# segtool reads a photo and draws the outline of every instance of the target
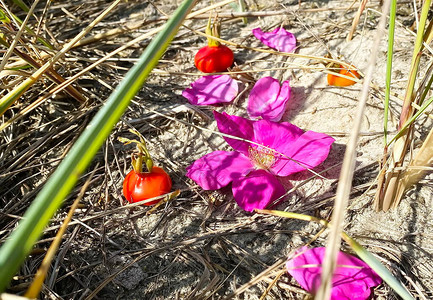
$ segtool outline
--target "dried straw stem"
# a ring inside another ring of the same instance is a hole
[[[332,279],[337,260],[337,256],[341,242],[341,235],[343,228],[344,217],[347,206],[348,199],[350,195],[356,159],[356,151],[360,129],[363,118],[365,108],[369,93],[370,84],[373,74],[376,62],[380,42],[383,35],[386,22],[387,12],[389,8],[391,0],[387,0],[384,4],[383,9],[383,13],[380,19],[376,36],[373,47],[368,69],[365,77],[356,115],[345,154],[342,169],[339,180],[331,222],[332,226],[326,249],[322,274],[321,279],[322,284],[317,292],[316,299],[329,299],[331,292]]]

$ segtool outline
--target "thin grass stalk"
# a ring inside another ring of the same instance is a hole
[[[11,91],[0,99],[0,116],[14,103],[18,100],[21,95],[26,91],[48,70],[67,52],[72,48],[75,43],[76,43],[91,31],[96,24],[98,23],[122,1],[120,0],[116,0],[94,20],[81,32],[73,39],[68,43],[51,59],[22,83],[18,85]]]
[[[391,288],[400,296],[405,300],[410,300],[414,299],[400,281],[393,276],[390,271],[386,268],[368,251],[357,242],[351,238],[348,234],[342,231],[341,236],[361,259],[369,265]],[[256,209],[255,212],[263,214],[271,215],[286,218],[301,220],[311,222],[315,222],[320,224],[328,228],[332,229],[333,225],[325,220],[311,216],[297,213],[273,210],[262,210]]]
[[[177,32],[179,27],[188,13],[195,4],[195,0],[185,0],[175,12],[173,16],[166,24],[164,30],[159,33],[147,47],[137,63],[128,73],[108,99],[106,103],[95,116],[84,132],[80,136],[62,162],[46,183],[24,215],[23,219],[9,238],[0,249],[0,294],[4,289],[42,233],[46,225],[72,189],[108,136],[128,106],[131,100],[141,88],[150,72],[158,62],[170,42]]]
[[[21,26],[15,36],[9,48],[5,54],[3,55],[2,60],[0,63],[0,72],[2,71],[4,67],[7,63],[15,48],[19,41],[28,21],[34,10],[39,1],[40,0],[35,0],[32,5],[27,15],[21,25]]]
[[[405,156],[412,134],[411,126],[410,125],[396,141],[391,152],[389,163],[387,167],[389,174],[384,171],[380,173],[379,183],[376,194],[374,207],[378,210],[382,210],[386,211],[392,206],[394,206],[395,200],[396,187],[398,183],[400,172],[393,169],[401,166]],[[429,9],[431,4],[431,0],[425,0],[422,10],[413,53],[407,86],[399,123],[399,129],[405,126],[410,118],[413,116],[414,109],[411,105],[415,99],[414,91],[416,79],[419,67],[420,59],[422,54],[423,42],[425,37],[424,32]]]
[[[391,85],[393,54],[394,37],[396,16],[396,6],[397,0],[392,0],[391,3],[389,16],[390,16],[388,32],[388,47],[387,54],[386,77],[385,89],[384,110],[384,156],[387,152],[388,120],[389,110],[389,105]]]
[[[424,44],[430,44],[431,40],[432,42],[433,36],[433,20],[430,20],[429,24],[426,30],[426,34],[427,32],[429,33],[425,35],[424,40]]]
[[[351,29],[349,32],[349,33],[346,38],[346,41],[348,41],[352,40],[353,36],[354,32],[355,33],[357,25],[358,25],[361,15],[365,8],[367,4],[368,0],[361,0],[361,2],[358,8],[358,10],[353,19]]]
[[[388,142],[388,131],[389,109],[389,103],[391,86],[392,68],[393,52],[394,38],[396,15],[396,0],[392,0],[390,10],[390,17],[388,33],[388,46],[387,57],[385,90],[384,109],[384,122],[383,126],[384,130],[384,143],[383,158],[381,164],[380,163],[381,169],[380,174],[378,177],[378,185],[380,191],[385,179],[385,170],[382,168],[387,164]],[[375,210],[377,211],[381,209],[381,201],[379,201],[379,197],[376,198],[373,205]]]
[[[411,117],[399,131],[390,141],[388,145],[389,145],[396,140],[403,136],[407,130],[420,115],[425,112],[425,111],[428,107],[433,101],[433,97],[431,97],[424,103],[422,107],[420,107],[418,111]],[[431,78],[432,80],[433,78],[433,77]]]
[[[378,50],[384,31],[391,0],[384,1],[383,10],[378,26],[377,32],[372,49],[372,54],[369,62],[360,97],[354,122],[347,145],[344,157],[335,199],[334,208],[331,218],[333,225],[330,231],[325,253],[323,269],[321,276],[321,284],[317,292],[316,299],[321,299],[325,300],[330,299],[333,274],[336,266],[337,257],[341,242],[341,234],[343,227],[344,217],[352,186],[352,181],[355,167],[356,157],[356,151],[361,125],[363,120],[364,112],[369,93],[370,84],[376,63]]]

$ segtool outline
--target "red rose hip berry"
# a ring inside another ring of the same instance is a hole
[[[163,169],[154,165],[151,172],[142,172],[140,173],[133,170],[130,171],[125,178],[123,184],[123,193],[125,197],[128,202],[133,203],[148,199],[162,195],[170,192],[172,186],[172,182],[169,176]],[[146,205],[151,205],[155,204],[160,201],[160,199],[143,204]]]
[[[147,149],[144,138],[135,130],[129,130],[140,138],[140,141],[119,137],[118,140],[125,144],[136,143],[136,151],[131,155],[133,169],[126,176],[123,182],[123,193],[126,199],[129,203],[133,203],[160,196],[170,192],[172,186],[172,182],[168,174],[161,168],[153,165],[153,162]],[[142,204],[147,206],[158,203],[161,199],[152,201]],[[147,171],[143,171],[143,165],[145,165]]]
[[[222,72],[227,70],[233,63],[234,59],[234,55],[232,50],[212,37],[220,38],[220,24],[217,19],[212,26],[210,17],[206,28],[206,32],[208,35],[208,45],[202,48],[196,53],[194,61],[197,68],[199,71],[206,73]]]
[[[197,69],[205,73],[209,73],[220,72],[226,71],[233,63],[234,59],[234,55],[231,49],[224,45],[220,45],[218,46],[206,46],[200,49],[195,56],[195,64]]]

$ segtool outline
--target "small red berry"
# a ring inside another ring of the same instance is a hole
[[[233,63],[234,59],[234,55],[231,49],[224,45],[221,44],[217,46],[206,46],[200,49],[195,56],[195,64],[197,69],[205,73],[209,73],[220,72],[226,71]]]
[[[133,203],[148,199],[162,195],[170,192],[172,186],[172,182],[169,176],[163,169],[159,167],[153,166],[152,172],[143,172],[139,173],[134,170],[130,171],[125,178],[123,184],[123,193],[128,202]],[[143,204],[149,206],[157,203],[161,200],[156,200]]]
[[[153,162],[147,149],[144,138],[137,130],[129,130],[140,138],[138,140],[132,140],[123,137],[119,137],[118,140],[126,145],[132,143],[136,144],[136,151],[131,156],[133,169],[126,176],[123,182],[123,194],[128,202],[133,203],[156,197],[170,192],[172,185],[171,177],[161,168],[153,165]],[[143,205],[152,205],[157,203],[161,200],[158,199],[147,203],[143,203]],[[143,165],[146,165],[147,172],[143,172]]]

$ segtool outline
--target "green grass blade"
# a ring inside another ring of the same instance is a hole
[[[194,4],[196,0],[185,0],[170,19],[162,30],[146,48],[139,61],[128,73],[107,101],[75,143],[66,157],[49,179],[26,212],[23,219],[19,225],[0,249],[0,293],[4,290],[19,267],[35,243],[39,238],[49,221],[85,170],[128,106],[130,101],[142,87],[147,77],[162,55],[188,13]]]
[[[386,76],[385,98],[384,103],[384,142],[385,148],[387,145],[387,134],[388,128],[387,130],[389,110],[390,88],[391,84],[392,64],[393,55],[394,35],[395,28],[396,12],[396,0],[392,0],[390,7],[390,17],[388,33],[388,51],[387,55]]]
[[[408,120],[406,122],[396,135],[391,140],[388,144],[388,146],[391,144],[403,135],[408,127],[422,114],[433,101],[433,97],[430,98],[426,101],[428,102],[423,103],[422,107],[420,107],[418,111]]]
[[[12,0],[13,3],[20,7],[23,11],[27,12],[29,11],[29,7],[21,0]]]
[[[410,300],[414,299],[409,293],[403,285],[391,274],[389,270],[382,265],[379,260],[378,260],[369,252],[358,243],[346,234],[344,234],[344,238],[346,241],[360,258],[372,268],[392,289],[400,296],[405,300]]]
[[[25,80],[10,93],[9,93],[0,99],[0,116],[2,116],[12,104],[14,104],[21,95],[27,90],[36,82],[38,78],[32,77],[30,77]]]

